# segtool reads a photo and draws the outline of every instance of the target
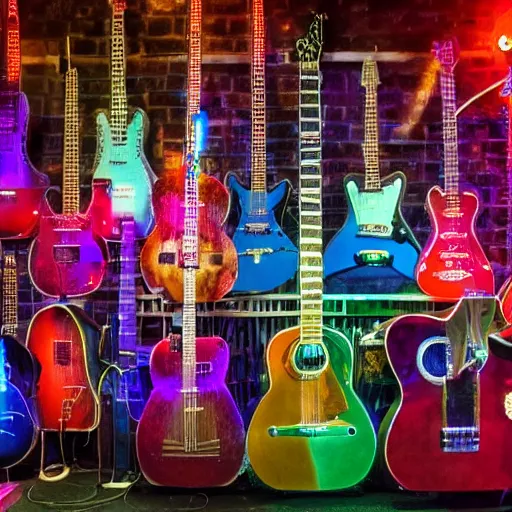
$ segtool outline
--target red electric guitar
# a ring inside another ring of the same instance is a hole
[[[99,378],[99,349],[101,329],[82,309],[75,305],[62,303],[57,303],[37,311],[29,326],[26,345],[42,368],[36,395],[41,431],[56,431],[62,434],[67,431],[90,431],[96,428],[99,422],[99,399],[97,393]],[[57,480],[63,478],[70,470],[65,465],[62,473],[54,477],[48,477],[41,468],[41,478],[47,480]],[[42,460],[44,460],[44,436],[42,442]]]
[[[503,322],[494,297],[474,297],[462,298],[458,305],[440,317],[416,314],[399,317],[391,325],[386,334],[385,345],[389,362],[400,384],[401,395],[398,406],[391,409],[383,424],[391,424],[385,435],[385,457],[389,470],[402,487],[416,491],[484,491],[510,489],[512,485],[512,443],[512,345],[497,335],[487,335],[502,328]]]
[[[35,169],[28,156],[26,146],[26,135],[29,116],[29,105],[26,97],[20,90],[20,79],[21,63],[18,8],[16,0],[2,0],[2,28],[5,29],[4,46],[7,50],[7,75],[2,84],[0,95],[0,239],[13,239],[29,237],[35,228],[38,220],[41,199],[49,185],[49,178]]]
[[[424,293],[448,300],[457,300],[465,295],[466,291],[476,291],[494,294],[494,276],[489,262],[475,235],[475,223],[479,207],[479,200],[475,193],[459,190],[458,150],[454,70],[458,57],[455,39],[440,43],[435,43],[433,50],[441,66],[440,77],[443,108],[443,123],[445,190],[435,185],[429,192],[426,205],[433,229],[430,238],[420,256],[416,270],[416,277],[418,284]]]
[[[107,244],[102,237],[94,233],[92,227],[91,206],[98,201],[109,202],[108,189],[104,182],[94,182],[91,205],[85,214],[81,214],[79,208],[80,201],[79,166],[79,129],[78,84],[77,70],[73,68],[66,72],[66,93],[63,180],[63,214],[55,213],[47,200],[42,203],[39,236],[33,241],[29,256],[29,271],[31,279],[36,288],[44,294],[55,297],[75,297],[85,295],[98,289],[102,282],[105,273],[108,256]]]

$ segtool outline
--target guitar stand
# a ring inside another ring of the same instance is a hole
[[[55,482],[63,480],[68,477],[71,470],[71,468],[66,465],[63,450],[62,439],[63,433],[63,429],[59,432],[60,438],[61,452],[62,460],[62,464],[55,464],[48,467],[44,469],[45,451],[45,432],[43,429],[41,432],[41,453],[40,470],[38,478],[43,481],[48,482]],[[50,476],[46,474],[46,470],[57,468],[62,467],[61,472],[54,476]]]

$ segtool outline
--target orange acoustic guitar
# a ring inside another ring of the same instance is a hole
[[[178,302],[183,302],[183,260],[184,246],[187,242],[184,232],[185,169],[185,165],[169,172],[156,183],[153,190],[153,202],[156,219],[156,226],[148,238],[141,252],[140,261],[142,274],[147,285],[153,293],[165,293],[172,299]],[[226,218],[229,206],[229,192],[216,178],[201,173],[198,177],[199,214],[198,219],[199,236],[198,245],[198,267],[196,275],[196,302],[207,302],[219,300],[230,291],[237,277],[238,267],[237,253],[232,241],[223,230],[222,226]],[[190,7],[187,106],[187,127],[186,154],[193,154],[194,137],[191,119],[200,112],[201,62],[201,0],[192,0]],[[195,141],[200,147],[204,141]],[[202,133],[206,131],[204,127],[198,130]]]

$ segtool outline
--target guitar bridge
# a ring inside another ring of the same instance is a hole
[[[207,441],[197,442],[190,449],[186,449],[185,444],[175,440],[165,439],[162,446],[162,457],[202,457],[220,457],[220,440],[216,439]]]
[[[358,236],[386,237],[391,236],[392,230],[389,226],[385,225],[375,224],[362,224],[358,226]]]
[[[338,422],[334,421],[334,422],[319,424],[309,424],[311,425],[301,424],[277,427],[275,426],[269,427],[268,434],[272,437],[303,437],[307,438],[320,437],[347,437],[356,435],[357,431],[353,425]]]
[[[443,270],[445,271],[433,272],[433,276],[438,278],[442,281],[446,281],[451,282],[461,281],[468,278],[470,278],[473,276],[469,272],[462,270]]]
[[[354,257],[357,264],[361,266],[388,266],[392,264],[393,258],[388,251],[382,250],[360,250]]]
[[[269,248],[260,248],[258,249],[248,249],[242,253],[239,254],[239,256],[253,256],[255,264],[259,264],[261,261],[261,256],[264,254],[271,254],[274,252],[273,249]]]
[[[479,446],[480,436],[478,427],[446,427],[441,430],[441,447],[443,452],[456,453],[475,452],[479,451]]]

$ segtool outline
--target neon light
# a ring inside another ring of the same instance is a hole
[[[512,48],[512,39],[509,39],[506,35],[502,35],[498,40],[498,46],[502,51],[507,52],[511,50]]]

